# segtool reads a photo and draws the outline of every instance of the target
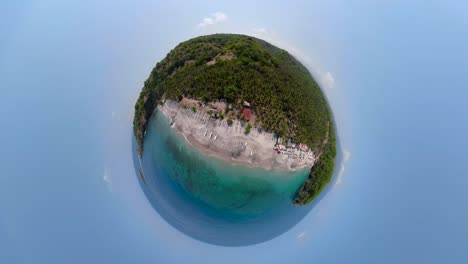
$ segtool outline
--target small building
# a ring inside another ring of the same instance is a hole
[[[252,113],[252,111],[250,109],[244,108],[242,112],[242,114],[243,118],[247,121],[250,121]]]

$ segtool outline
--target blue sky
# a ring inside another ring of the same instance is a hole
[[[182,2],[141,1],[124,3],[111,1],[5,1],[0,4],[0,112],[2,128],[0,135],[0,262],[5,263],[182,263],[303,263],[307,260],[323,263],[461,263],[468,261],[468,180],[466,171],[468,142],[468,80],[468,5],[462,1],[298,1],[288,2],[254,1],[216,2],[212,1]],[[337,165],[337,180],[331,190],[302,221],[285,234],[261,244],[237,248],[214,246],[197,241],[180,233],[159,217],[142,192],[134,173],[131,149],[131,124],[134,101],[152,67],[180,42],[195,36],[217,32],[244,33],[262,38],[289,51],[306,65],[323,87],[333,109],[346,162]]]

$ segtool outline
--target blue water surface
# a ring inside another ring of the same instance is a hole
[[[176,132],[165,115],[157,110],[150,120],[145,137],[143,157],[135,159],[135,167],[145,193],[155,209],[168,223],[193,238],[210,243],[229,246],[244,246],[265,241],[274,238],[292,227],[309,212],[315,202],[307,206],[293,206],[293,199],[310,172],[308,168],[293,171],[269,170],[232,163],[210,156],[205,155],[188,143],[183,136]]]
[[[468,263],[468,179],[466,169],[468,162],[468,78],[468,6],[466,1],[402,1],[282,1],[134,1],[130,2],[102,1],[7,1],[0,3],[0,263],[353,263]],[[336,179],[325,194],[293,225],[276,235],[271,233],[259,241],[234,247],[195,238],[168,221],[147,197],[135,170],[131,126],[135,100],[151,70],[177,44],[192,37],[215,32],[244,33],[262,38],[290,51],[308,67],[322,86],[333,110],[341,145],[342,162],[337,163]],[[225,12],[225,18],[209,25],[201,23],[215,12]]]

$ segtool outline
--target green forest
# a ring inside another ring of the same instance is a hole
[[[281,137],[306,144],[316,153],[321,153],[319,160],[312,169],[308,179],[298,193],[294,203],[304,204],[313,199],[329,181],[333,172],[335,152],[335,137],[332,116],[324,94],[307,69],[289,53],[264,41],[250,36],[230,34],[217,34],[195,38],[181,43],[154,67],[149,77],[145,82],[135,107],[134,130],[140,153],[143,154],[143,141],[147,123],[162,98],[177,100],[186,97],[207,101],[222,99],[233,105],[234,109],[241,109],[244,101],[249,102],[256,117],[256,125]]]

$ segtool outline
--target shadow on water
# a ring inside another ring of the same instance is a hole
[[[263,242],[273,239],[291,229],[309,213],[331,189],[335,184],[340,165],[343,157],[339,138],[336,134],[337,154],[334,173],[331,181],[314,201],[305,206],[294,206],[291,201],[280,202],[271,210],[259,216],[245,218],[218,211],[191,196],[162,169],[156,165],[149,155],[143,155],[141,160],[137,153],[137,144],[132,136],[132,148],[135,173],[145,194],[158,214],[172,226],[186,235],[202,242],[223,246],[246,246]]]

